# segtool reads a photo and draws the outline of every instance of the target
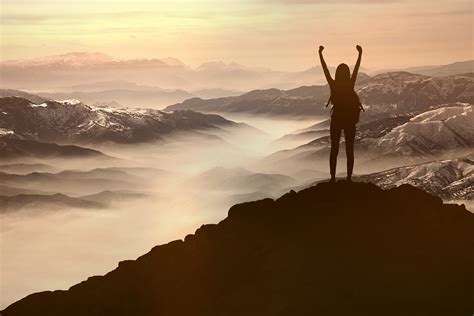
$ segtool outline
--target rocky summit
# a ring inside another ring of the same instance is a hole
[[[23,315],[375,315],[473,315],[474,272],[474,216],[462,206],[442,203],[441,199],[409,185],[383,190],[372,184],[340,181],[334,184],[322,183],[296,193],[292,191],[276,200],[267,199],[235,205],[229,211],[228,217],[217,224],[204,225],[193,234],[167,244],[158,246],[136,260],[120,262],[117,268],[104,276],[95,276],[64,291],[50,291],[33,294],[11,305],[1,312],[1,316]]]

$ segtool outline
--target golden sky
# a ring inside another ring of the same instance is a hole
[[[355,44],[361,44],[365,50],[363,66],[375,69],[449,63],[455,61],[473,59],[473,0],[467,0],[278,0],[1,0],[1,60],[29,58],[76,51],[101,52],[120,58],[155,58],[175,57],[192,66],[208,61],[232,61],[252,66],[261,66],[284,70],[303,70],[316,64],[316,45],[325,44],[328,63],[336,65],[341,62],[354,63],[356,56]]]

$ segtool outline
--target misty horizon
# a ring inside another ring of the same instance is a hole
[[[174,56],[132,56],[119,58],[115,56],[114,52],[111,53],[98,51],[70,51],[58,52],[53,54],[33,56],[26,58],[12,58],[8,59],[4,58],[0,59],[0,64],[9,65],[15,65],[29,62],[42,61],[44,66],[48,61],[53,63],[55,58],[68,57],[86,57],[86,61],[94,62],[93,56],[98,57],[96,64],[111,62],[132,62],[159,61],[169,66],[184,67],[188,67],[194,70],[198,70],[203,67],[211,66],[239,67],[282,72],[303,72],[315,68],[321,68],[316,58],[316,46],[314,52],[314,63],[309,63],[308,65],[297,68],[274,68],[268,65],[254,64],[246,64],[237,60],[210,59],[197,63],[189,63]],[[365,65],[361,68],[361,72],[366,72],[369,74],[394,71],[408,71],[411,69],[445,66],[457,63],[469,62],[474,60],[474,56],[468,56],[464,59],[445,59],[441,60],[437,63],[426,63],[426,59],[408,64],[399,65],[396,67],[373,67]],[[346,60],[336,61],[329,66],[334,69],[338,63],[344,62],[352,66],[355,61],[353,55],[353,51],[348,51]],[[77,68],[82,65],[76,65]]]
[[[92,105],[108,105],[116,107],[146,107],[160,109],[194,98],[211,99],[244,95],[246,92],[269,89],[278,89],[286,91],[303,87],[326,86],[322,68],[318,64],[302,71],[283,72],[261,67],[254,68],[234,63],[210,62],[193,68],[174,58],[154,59],[133,59],[121,60],[102,53],[69,53],[30,60],[19,60],[0,63],[1,70],[0,87],[4,89],[14,89],[33,93],[45,98],[54,100],[77,99]],[[402,69],[372,70],[361,66],[359,80],[364,83],[368,75],[373,77],[385,73],[405,71],[410,73],[431,76],[461,75],[474,70],[474,59],[444,65],[424,66]],[[335,72],[335,65],[329,64],[330,72]]]

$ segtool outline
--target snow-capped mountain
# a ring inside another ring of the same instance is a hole
[[[416,113],[422,111],[426,111],[431,106],[447,103],[460,102],[474,103],[474,73],[462,75],[444,76],[431,77],[403,72],[381,74],[373,77],[362,85],[358,87],[357,91],[363,103],[372,111],[383,111],[400,114],[403,113]]]
[[[122,109],[95,107],[84,104],[77,100],[49,101],[39,104],[35,104],[24,98],[9,97],[0,99],[0,126],[12,131],[27,138],[41,141],[71,143],[95,143],[105,141],[121,143],[128,143],[143,142],[161,139],[165,135],[179,131],[191,131],[198,133],[213,129],[217,129],[221,127],[248,126],[244,124],[235,123],[217,115],[202,114],[190,111],[176,111],[171,113],[149,109]]]
[[[92,104],[98,102],[106,104],[113,104],[113,100],[118,101],[118,103],[128,107],[138,107],[162,108],[167,105],[193,97],[194,95],[186,91],[180,90],[170,90],[170,91],[158,88],[150,87],[137,88],[129,87],[130,88],[118,89],[114,89],[86,92],[80,91],[45,93],[37,93],[41,96],[50,100],[52,99],[57,100],[72,98],[80,100],[85,103]]]
[[[372,172],[385,169],[389,166],[398,166],[428,161],[442,157],[448,158],[472,152],[474,148],[474,120],[473,105],[459,103],[457,104],[449,104],[411,117],[404,115],[391,118],[385,118],[359,125],[357,129],[355,145],[356,161],[359,172]],[[271,171],[283,168],[314,168],[316,163],[326,162],[329,156],[330,136],[322,136],[310,142],[292,149],[278,151],[266,157],[263,162]],[[344,140],[342,136],[340,148],[340,156],[344,158]]]
[[[26,98],[34,103],[42,103],[49,100],[77,99],[87,104],[117,107],[134,107],[138,106],[159,109],[174,103],[183,101],[192,97],[213,98],[241,95],[243,92],[234,90],[220,89],[213,89],[197,90],[190,92],[179,89],[173,90],[143,85],[139,85],[135,83],[123,80],[112,80],[114,81],[91,82],[92,83],[55,88],[53,92],[36,92],[33,94],[27,92],[11,89],[0,89],[0,97],[5,97],[14,96]]]
[[[407,122],[397,127],[393,128],[390,132],[375,140],[375,142],[368,142],[372,148],[376,148],[385,154],[416,155],[422,155],[426,154],[431,155],[447,150],[463,148],[474,148],[474,114],[472,105],[462,104],[457,106],[443,107],[422,113],[412,118]]]
[[[371,77],[361,74],[356,86],[357,91],[367,110],[360,118],[364,121],[371,120],[375,117],[379,117],[404,114],[416,114],[436,105],[455,102],[461,102],[474,103],[474,73],[441,77],[432,77],[402,72],[395,72],[382,74]],[[167,107],[168,110],[185,109],[207,112],[242,112],[262,114],[306,115],[329,114],[329,110],[324,107],[329,97],[329,89],[327,85],[302,87],[289,90],[270,89],[264,90],[255,90],[240,96],[205,100],[195,98]]]
[[[302,147],[320,146],[322,144],[329,144],[330,140],[329,133],[329,129],[330,119],[328,119],[304,129],[298,130],[290,134],[288,134],[277,140],[277,142],[292,141],[306,142]],[[386,134],[396,127],[408,121],[411,117],[403,115],[393,117],[383,118],[365,123],[358,126],[356,138],[358,141],[368,139],[377,138]]]
[[[447,200],[470,200],[474,199],[474,156],[471,155],[466,157],[449,160],[434,161],[415,165],[400,167],[372,174],[357,177],[357,181],[371,182],[385,189],[399,186],[403,184],[410,184]]]
[[[474,120],[473,105],[459,103],[444,106],[410,117],[405,115],[381,119],[367,123],[358,125],[356,137],[356,148],[363,150],[369,149],[380,156],[385,154],[410,156],[431,155],[447,150],[474,147],[474,128],[472,124]],[[302,149],[309,149],[320,148],[324,145],[328,146],[330,142],[329,136],[323,136],[297,148]]]

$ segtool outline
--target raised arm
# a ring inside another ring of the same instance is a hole
[[[325,61],[323,56],[322,52],[324,48],[323,46],[319,46],[319,55],[321,64],[326,78],[328,83],[331,85],[333,82],[334,81],[331,76]]]
[[[352,73],[351,80],[354,86],[356,82],[359,69],[361,61],[362,53],[362,47],[358,45],[357,44],[356,48],[358,51],[359,52],[357,61],[354,68]]]

